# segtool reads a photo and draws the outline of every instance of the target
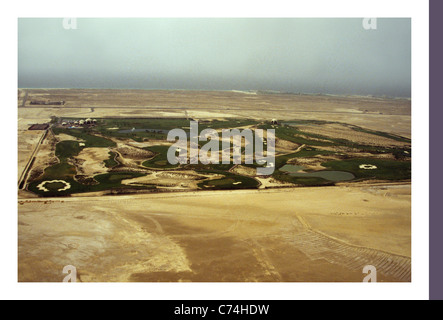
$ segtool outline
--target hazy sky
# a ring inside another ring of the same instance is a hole
[[[77,29],[66,30],[63,26],[63,19],[24,19],[18,19],[18,86],[22,88],[131,88],[154,89],[253,90],[273,90],[290,92],[375,95],[410,97],[411,83],[411,19],[377,19],[377,30],[364,30],[361,19],[162,19],[77,19]]]

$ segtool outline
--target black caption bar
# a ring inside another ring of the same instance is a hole
[[[209,301],[193,300],[191,301],[150,301],[151,306],[160,315],[166,319],[225,319],[236,318],[240,319],[247,318],[253,319],[262,318],[272,319],[281,317],[280,319],[290,311],[293,306],[293,302],[289,301]]]

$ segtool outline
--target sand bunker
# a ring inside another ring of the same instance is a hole
[[[115,149],[120,155],[126,159],[133,160],[144,160],[152,158],[154,155],[154,153],[150,151],[130,146],[124,145],[120,143],[119,142],[118,148]]]
[[[291,151],[295,150],[300,147],[300,145],[286,140],[280,139],[276,139],[275,146],[277,149],[281,149],[283,151]],[[266,141],[264,144],[267,145]]]
[[[80,175],[91,176],[98,174],[107,172],[107,168],[105,166],[104,161],[109,159],[109,150],[106,148],[84,148],[74,159],[74,163],[77,169],[77,173]]]
[[[363,164],[358,167],[361,169],[368,170],[372,170],[377,169],[377,166],[369,164]]]
[[[240,165],[236,165],[231,171],[237,174],[253,177],[257,175],[257,170],[254,168],[252,168]]]
[[[65,191],[71,188],[71,184],[63,180],[52,180],[50,181],[44,181],[37,186],[38,189],[45,192],[49,192],[50,190],[45,187],[46,184],[62,184],[65,186],[61,188],[59,188],[55,191],[60,192]]]
[[[122,184],[127,185],[144,185],[148,184],[165,187],[173,187],[189,189],[198,189],[197,184],[202,181],[206,179],[210,180],[215,179],[222,177],[221,175],[207,174],[208,175],[198,174],[194,171],[182,171],[178,172],[170,171],[153,171],[148,175],[144,176],[130,179],[126,179],[122,181]]]

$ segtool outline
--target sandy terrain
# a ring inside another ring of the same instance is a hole
[[[316,157],[310,158],[296,158],[292,159],[287,163],[290,164],[297,165],[305,167],[305,170],[311,170],[316,171],[325,170],[326,168],[321,165],[323,163],[328,160],[335,160],[337,159],[333,157],[317,156]]]
[[[18,139],[18,180],[21,176],[32,155],[35,149],[37,144],[42,137],[45,131],[26,131],[20,132],[19,130]]]
[[[247,167],[240,165],[235,165],[230,171],[241,175],[253,177],[257,175],[257,170],[254,168]]]
[[[146,160],[152,158],[154,155],[154,153],[147,150],[145,150],[129,146],[123,144],[119,144],[117,148],[112,150],[118,152],[123,158],[131,160]]]
[[[32,166],[27,175],[27,180],[31,180],[36,178],[43,174],[44,170],[49,166],[59,163],[59,159],[55,156],[55,145],[57,141],[53,134],[49,131],[46,137],[38,147],[38,152],[34,156],[34,161]],[[40,136],[41,136],[45,133],[42,131],[38,131]],[[25,135],[27,132],[31,132],[26,130]],[[34,144],[34,148],[36,147]]]
[[[286,183],[275,179],[271,177],[255,177],[255,179],[259,181],[261,184],[259,188],[259,189],[274,188],[279,187],[277,188],[286,187],[294,187],[295,185],[290,183]]]
[[[363,279],[362,268],[369,263],[377,267],[379,281],[410,281],[410,185],[395,186],[374,186],[289,189],[270,191],[215,192],[129,196],[29,200],[19,202],[19,281],[62,281],[64,265],[77,266],[79,280],[85,281],[359,281]]]
[[[28,98],[24,109],[22,99],[18,99],[19,113],[19,118],[34,119],[48,119],[52,116],[89,117],[97,118],[109,116],[140,117],[190,117],[200,119],[223,118],[235,117],[240,118],[251,118],[267,120],[275,118],[280,120],[303,119],[311,119],[344,122],[367,128],[402,135],[410,138],[411,130],[411,101],[406,99],[389,99],[362,97],[350,97],[322,96],[287,94],[261,94],[251,95],[237,92],[225,91],[212,92],[204,91],[116,90],[52,89],[25,89],[28,93]],[[65,100],[66,104],[62,107],[34,106],[29,105],[32,99],[39,100],[49,99],[54,101]]]
[[[118,139],[110,137],[106,138],[115,142],[117,146],[114,148],[109,149],[117,154],[117,161],[122,164],[128,167],[137,168],[146,160],[151,159],[155,154],[151,151],[140,149],[145,146],[143,144],[135,142],[133,143],[128,143],[129,139]]]
[[[172,142],[167,142],[163,140],[152,140],[144,142],[137,142],[131,139],[120,139],[120,141],[124,141],[125,144],[128,145],[138,148],[144,148],[154,146],[168,146],[172,145]]]
[[[103,161],[109,159],[109,149],[105,148],[85,148],[77,155],[79,156],[74,157],[78,175],[82,175],[92,177],[97,174],[108,172]]]
[[[296,151],[300,146],[299,144],[293,143],[293,142],[281,139],[276,139],[275,141],[275,145],[276,151],[279,151],[285,153],[292,153]]]
[[[201,182],[201,179],[209,178],[209,180],[216,179],[224,176],[215,174],[209,175],[205,175],[199,174],[194,171],[184,171],[186,170],[178,172],[170,171],[151,171],[148,175],[131,179],[122,180],[122,184],[129,185],[141,185],[150,184],[168,188],[188,190],[198,190],[197,184]]]
[[[57,135],[56,136],[56,137],[59,142],[62,141],[75,141],[84,142],[84,140],[78,138],[67,134],[61,133]]]
[[[401,142],[392,139],[363,132],[359,132],[352,129],[346,126],[338,124],[326,124],[328,125],[306,126],[298,126],[299,129],[305,132],[310,133],[317,134],[337,139],[344,139],[363,144],[368,145],[374,145],[388,147],[399,147],[410,146],[410,143]]]

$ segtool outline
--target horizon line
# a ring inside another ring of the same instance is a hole
[[[85,88],[87,87],[71,88],[67,87],[61,88],[37,87],[18,87],[17,90],[123,90],[156,91],[192,91],[215,92],[229,92],[249,94],[288,94],[295,95],[324,96],[347,97],[377,98],[388,99],[400,99],[411,100],[411,96],[396,96],[382,95],[366,94],[368,95],[360,94],[340,94],[332,93],[310,92],[295,92],[274,90],[252,89],[247,90],[229,89],[182,89],[146,88]]]

